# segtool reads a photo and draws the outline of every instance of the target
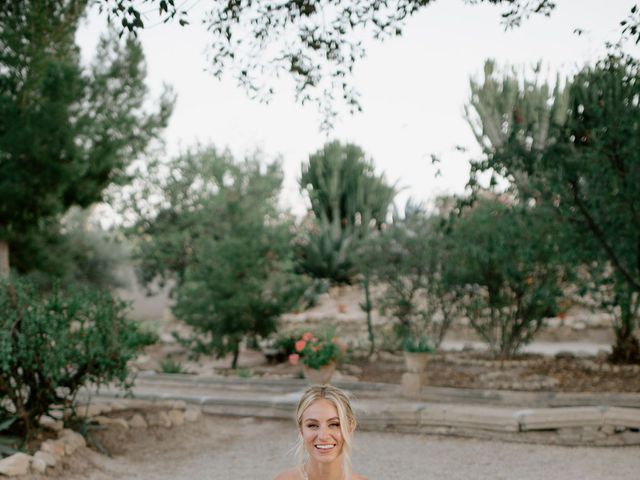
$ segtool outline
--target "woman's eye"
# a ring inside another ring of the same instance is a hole
[[[316,428],[319,426],[315,424],[311,424],[306,426],[309,428]]]
[[[338,423],[333,423],[335,424],[330,424],[330,426],[335,427],[340,427],[340,424]]]

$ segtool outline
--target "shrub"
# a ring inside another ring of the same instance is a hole
[[[98,385],[111,382],[127,387],[128,370],[127,363],[142,346],[153,342],[153,337],[138,330],[137,326],[125,317],[126,304],[107,293],[78,287],[64,291],[58,287],[47,293],[40,292],[27,280],[13,278],[0,281],[0,400],[0,417],[5,418],[17,417],[11,430],[32,439],[39,418],[55,405],[73,406],[78,389],[91,384]]]
[[[171,374],[179,374],[184,372],[182,365],[180,362],[171,358],[166,358],[161,361],[159,365],[162,373]]]
[[[465,212],[457,221],[452,233],[455,249],[452,279],[464,296],[464,307],[472,327],[489,346],[493,353],[502,357],[508,357],[517,353],[520,348],[530,342],[543,325],[544,318],[556,315],[557,301],[562,296],[561,285],[563,270],[552,240],[554,234],[552,222],[548,222],[544,210],[506,205],[495,200],[484,200]]]
[[[389,314],[397,320],[395,327],[396,333],[401,341],[406,337],[419,338],[424,335],[431,338],[435,349],[440,345],[458,309],[458,299],[455,291],[449,287],[449,264],[453,261],[450,245],[442,227],[442,218],[438,216],[428,216],[420,205],[412,205],[409,201],[405,208],[405,217],[396,219],[388,228],[378,234],[370,236],[361,246],[359,264],[363,274],[369,274],[372,279],[385,287],[384,292],[378,300],[378,305],[382,311]]]
[[[340,361],[347,347],[340,343],[335,336],[332,329],[328,329],[325,333],[316,335],[311,332],[305,332],[295,343],[295,353],[289,356],[290,363],[296,365],[299,359],[307,366],[314,369],[318,369],[331,363]]]

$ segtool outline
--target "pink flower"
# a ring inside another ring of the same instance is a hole
[[[292,366],[296,366],[298,363],[300,357],[298,354],[292,353],[294,354],[290,354],[288,358],[289,362]]]
[[[304,349],[307,342],[304,340],[300,340],[295,343],[295,349],[297,352],[301,352]]]
[[[309,341],[313,336],[311,332],[305,332],[302,336],[302,340]]]

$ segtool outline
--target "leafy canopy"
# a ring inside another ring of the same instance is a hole
[[[81,67],[79,50],[74,37],[87,2],[78,0],[55,1],[46,0],[37,2],[11,2],[0,10],[0,241],[18,242],[33,229],[38,229],[72,205],[86,206],[101,199],[103,190],[110,184],[127,182],[126,167],[137,157],[146,151],[150,142],[167,123],[172,107],[172,99],[168,91],[156,102],[157,107],[150,112],[146,103],[150,100],[144,81],[146,74],[142,47],[133,39],[119,42],[114,32],[101,39],[92,65],[87,70]],[[21,259],[22,264],[27,266],[27,259]]]
[[[325,127],[331,126],[336,113],[334,103],[343,102],[353,111],[359,110],[358,93],[352,85],[352,72],[357,61],[365,56],[364,41],[369,38],[382,39],[401,35],[406,21],[434,1],[432,0],[295,0],[291,1],[255,0],[208,1],[205,16],[202,20],[210,33],[210,57],[213,73],[217,76],[231,72],[250,95],[263,100],[270,98],[274,91],[276,79],[286,75],[295,82],[297,100],[303,103],[314,102],[323,110]],[[186,25],[191,19],[183,4],[169,0],[151,0],[144,3],[146,11],[142,12],[134,0],[99,0],[100,8],[110,19],[121,24],[123,30],[134,32],[145,27],[145,19],[152,15],[154,23],[166,22],[177,18],[181,25]],[[549,15],[555,6],[555,2],[550,0],[465,0],[467,4],[486,3],[504,5],[503,19],[508,26],[515,26],[531,14]]]
[[[288,218],[279,212],[277,202],[282,180],[282,173],[278,162],[263,166],[257,157],[237,162],[227,153],[218,153],[213,147],[181,155],[164,170],[156,167],[148,178],[150,197],[143,193],[138,210],[142,215],[134,229],[143,281],[148,284],[158,278],[173,280],[176,303],[174,310],[176,317],[194,327],[199,334],[195,341],[195,348],[203,353],[213,351],[221,356],[229,352],[234,354],[232,366],[236,366],[240,342],[247,336],[266,336],[275,330],[277,317],[297,302],[307,286],[307,282],[293,273],[292,230]],[[153,206],[146,201],[155,199]]]

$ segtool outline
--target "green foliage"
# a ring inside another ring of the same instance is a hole
[[[140,196],[137,208],[141,218],[133,230],[137,236],[137,257],[140,261],[142,282],[148,283],[158,278],[175,280],[175,316],[198,330],[197,348],[203,352],[214,352],[220,356],[230,352],[234,353],[232,367],[236,366],[240,342],[247,336],[267,336],[275,330],[277,317],[297,304],[311,282],[293,272],[291,223],[277,210],[277,199],[281,187],[282,175],[279,164],[273,163],[263,167],[257,157],[237,163],[227,154],[220,154],[211,148],[183,154],[168,166],[156,165],[148,177],[147,191]],[[149,199],[155,199],[158,203],[150,204]]]
[[[93,63],[86,71],[81,67],[79,49],[75,42],[75,33],[87,5],[87,1],[73,0],[62,2],[48,0],[40,2],[11,2],[10,9],[0,8],[0,151],[0,242],[20,245],[33,230],[42,231],[46,225],[51,225],[72,205],[87,206],[102,199],[102,192],[109,184],[129,181],[124,169],[139,155],[145,152],[149,143],[167,123],[173,100],[166,94],[158,101],[156,111],[148,112],[149,98],[144,80],[146,75],[142,48],[136,40],[119,41],[114,31],[101,40]],[[39,268],[26,258],[16,257],[17,263],[30,268]]]
[[[556,315],[557,301],[561,296],[562,264],[558,260],[553,238],[555,225],[549,221],[549,212],[539,209],[511,206],[496,200],[484,199],[469,209],[465,209],[455,222],[450,235],[453,247],[452,257],[455,261],[450,272],[450,282],[462,297],[462,303],[472,327],[488,345],[493,353],[502,357],[508,357],[517,353],[520,347],[530,342],[543,325],[544,318]]]
[[[435,349],[431,342],[429,338],[425,336],[416,337],[408,337],[404,339],[403,344],[403,349],[408,352],[415,353],[432,353]]]
[[[364,151],[355,144],[345,144],[335,141],[326,144],[319,150],[310,156],[307,164],[303,164],[300,185],[308,193],[314,214],[317,219],[325,219],[329,225],[337,222],[344,229],[354,227],[366,233],[372,223],[379,225],[386,220],[387,213],[396,193],[394,187],[387,184],[383,175],[376,175],[371,161],[366,159]]]
[[[12,267],[15,272],[22,272],[45,286],[50,286],[54,279],[64,282],[91,285],[97,288],[113,288],[127,285],[122,271],[129,259],[129,253],[119,233],[113,230],[106,231],[89,219],[92,210],[72,207],[61,220],[56,217],[40,222],[39,226],[30,229],[19,238],[11,252]]]
[[[184,373],[184,371],[181,363],[171,358],[164,358],[160,363],[160,372],[167,374],[177,374]]]
[[[364,273],[386,288],[378,302],[380,309],[397,319],[396,332],[400,339],[408,338],[417,339],[425,335],[432,339],[436,348],[440,345],[455,315],[458,301],[455,291],[448,286],[448,269],[455,258],[443,229],[444,220],[437,215],[429,216],[422,207],[408,202],[405,208],[405,218],[398,218],[383,231],[365,241],[361,247],[359,262]]]
[[[465,116],[478,143],[489,157],[507,144],[518,145],[520,151],[535,149],[541,149],[554,142],[554,126],[562,123],[566,120],[569,88],[557,78],[554,85],[540,79],[541,63],[534,69],[535,79],[521,78],[515,69],[507,70],[501,74],[492,60],[486,60],[484,68],[484,78],[480,81],[470,80],[471,98],[465,108]],[[506,177],[522,195],[531,195],[535,193],[530,182],[526,161],[513,147],[509,152],[513,157],[509,169],[494,168],[492,173]],[[486,170],[487,166],[485,162],[481,161],[472,164],[472,172]],[[476,178],[472,175],[472,186]]]
[[[79,389],[90,384],[98,385],[113,382],[127,387],[128,363],[140,348],[154,340],[151,336],[138,330],[137,326],[125,317],[125,305],[108,294],[76,286],[65,291],[59,288],[47,293],[41,293],[28,281],[12,278],[0,282],[0,307],[2,326],[0,332],[0,418],[9,418],[10,412],[18,418],[10,429],[32,439],[38,419],[49,411],[54,404],[71,406]]]
[[[298,266],[301,271],[318,280],[328,280],[337,284],[348,284],[352,282],[355,272],[353,260],[355,239],[352,230],[341,227],[339,221],[335,220],[330,223],[325,218],[315,222],[304,231],[296,243],[296,250],[298,258]]]
[[[357,242],[385,222],[388,211],[396,194],[395,188],[387,184],[383,175],[376,175],[371,161],[367,160],[362,149],[356,145],[331,142],[315,153],[310,155],[308,164],[303,164],[300,186],[308,193],[315,219],[314,223],[305,233],[300,245],[300,268],[306,273],[317,278],[327,278],[338,284],[351,283],[355,274],[354,265],[354,256]]]
[[[591,273],[582,288],[599,298],[602,307],[614,313],[616,340],[613,359],[617,361],[640,362],[640,349],[635,331],[638,325],[638,311],[640,307],[640,244],[640,225],[637,206],[640,202],[640,171],[639,144],[640,107],[637,100],[640,93],[640,67],[636,59],[611,55],[592,66],[586,67],[572,79],[568,88],[568,111],[563,120],[550,126],[549,141],[540,146],[523,130],[524,142],[517,136],[510,137],[506,143],[487,155],[487,159],[477,166],[479,171],[495,170],[507,178],[515,178],[518,172],[526,172],[530,188],[527,192],[517,189],[522,201],[534,201],[555,210],[557,234],[563,238],[562,245],[566,265],[575,265],[580,274]]]

